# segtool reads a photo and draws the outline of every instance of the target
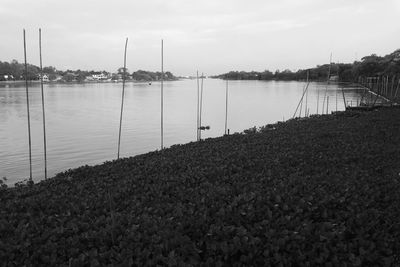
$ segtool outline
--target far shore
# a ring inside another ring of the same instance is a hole
[[[89,81],[72,81],[70,82],[64,81],[58,80],[60,81],[47,81],[43,83],[46,84],[74,84],[95,83],[121,83],[124,81],[120,80],[109,80]],[[155,81],[135,80],[125,80],[126,83],[157,83],[162,82],[159,80]],[[0,84],[25,84],[25,80],[17,80],[15,81],[0,81]],[[39,84],[41,80],[29,80],[28,83],[31,84]],[[178,81],[183,79],[181,78],[177,79],[174,79],[164,80],[164,82],[174,81]]]

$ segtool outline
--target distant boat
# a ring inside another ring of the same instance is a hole
[[[149,86],[150,85],[153,83],[149,82]]]

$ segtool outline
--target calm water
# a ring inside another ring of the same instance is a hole
[[[46,125],[47,130],[48,166],[49,177],[61,171],[87,164],[92,165],[115,159],[117,155],[118,132],[122,85],[114,83],[101,83],[97,84],[45,84]],[[248,81],[229,81],[228,127],[231,133],[240,132],[250,127],[263,125],[291,118],[301,97],[305,82]],[[29,165],[27,123],[26,96],[24,84],[0,84],[0,177],[7,177],[9,185],[29,177]],[[121,146],[121,157],[127,157],[155,150],[160,148],[160,83],[147,84],[127,83],[126,88]],[[168,147],[174,144],[196,141],[196,113],[197,89],[195,80],[185,80],[164,83],[164,145]],[[203,109],[203,125],[209,125],[211,129],[202,133],[204,138],[221,136],[224,132],[225,112],[225,81],[206,78],[204,82]],[[42,118],[40,84],[32,84],[29,89],[32,141],[33,178],[37,181],[44,178]],[[312,115],[316,113],[318,90],[320,93],[320,113],[322,108],[322,100],[326,87],[324,83],[311,83],[308,95],[308,106]],[[344,109],[341,89],[336,85],[329,85],[327,92],[329,99],[329,111],[336,111],[336,95],[338,111]],[[344,89],[346,101],[356,103],[363,90],[349,87]]]

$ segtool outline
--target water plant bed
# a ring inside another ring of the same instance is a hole
[[[244,134],[237,134],[174,147],[165,150],[105,163],[94,167],[85,166],[59,174],[54,178],[35,184],[0,189],[0,266],[102,266],[111,265],[133,266],[156,265],[181,266],[201,265],[224,266],[246,265],[259,266],[399,266],[400,245],[400,109],[383,108],[369,112],[352,111],[291,121],[249,130]]]

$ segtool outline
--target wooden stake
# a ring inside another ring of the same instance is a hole
[[[399,78],[398,83],[394,96],[394,100],[397,96],[398,91],[400,84],[400,80]]]
[[[122,119],[123,115],[124,97],[125,88],[126,70],[126,56],[127,50],[128,38],[126,38],[124,56],[124,66],[123,79],[122,96],[121,105],[120,120],[119,131],[118,146],[118,150],[117,159],[119,159],[120,155],[120,145],[121,137]]]
[[[316,112],[317,116],[319,112],[319,91],[320,91],[317,86],[317,107]]]
[[[200,126],[199,133],[199,138],[201,141],[201,135],[202,119],[202,110],[203,94],[203,85],[204,75],[202,72],[201,79],[201,84],[200,101],[200,107],[199,124],[199,128]]]
[[[225,105],[226,107],[225,114],[225,135],[227,135],[227,126],[228,110],[228,80],[226,80],[226,98],[225,101],[226,99],[225,103],[226,101]]]
[[[336,94],[335,105],[336,103],[336,113],[338,110],[338,90],[335,90]],[[338,65],[337,72],[338,85],[339,87],[340,81],[339,72],[340,68]]]
[[[341,92],[342,90],[342,95],[344,103],[344,108],[346,111],[346,103],[344,91],[343,86],[342,88]]]
[[[297,106],[292,118],[295,118],[295,116],[301,103],[302,102],[306,91],[308,90],[309,82],[308,82],[306,86],[306,90],[303,90],[303,93],[301,98]]]
[[[196,75],[197,83],[197,129],[196,127],[197,131],[197,141],[199,141],[199,133],[200,129],[199,120],[199,111],[200,101],[199,103],[200,99],[200,94],[199,89],[200,91],[199,85],[199,81],[198,70]]]
[[[326,115],[328,115],[328,110],[329,100],[329,96],[327,96],[327,100],[326,111]]]
[[[308,117],[308,107],[307,109],[308,103],[308,90],[306,90],[306,95],[305,110],[305,117]],[[309,80],[309,69],[307,72],[307,84]]]
[[[330,55],[330,62],[328,71],[328,75],[327,79],[326,88],[323,101],[322,114],[324,111],[324,107],[327,94],[328,86],[330,77],[332,62],[332,52]]]
[[[23,37],[24,47],[24,51],[25,79],[26,92],[27,108],[28,129],[29,151],[29,162],[30,172],[30,176],[29,180],[32,181],[32,162],[31,143],[31,137],[30,120],[30,116],[29,99],[28,80],[28,70],[27,65],[26,48],[26,44],[25,29],[23,29]]]
[[[395,74],[392,78],[391,86],[390,91],[390,98],[393,98],[393,92],[394,88],[395,80],[396,75]]]
[[[300,119],[301,117],[303,103],[302,99],[304,98],[301,98],[300,106],[299,115]],[[304,86],[303,89],[302,96],[305,92],[306,86]]]
[[[47,179],[47,149],[46,144],[47,146],[46,136],[46,132],[45,113],[44,95],[43,82],[43,76],[42,59],[42,55],[41,36],[41,29],[39,29],[39,44],[40,64],[40,69],[41,87],[41,91],[42,105],[43,125],[44,145],[44,163],[45,179]]]
[[[163,65],[163,40],[161,40],[161,151],[164,148],[163,143],[163,97],[163,82],[164,78]]]

